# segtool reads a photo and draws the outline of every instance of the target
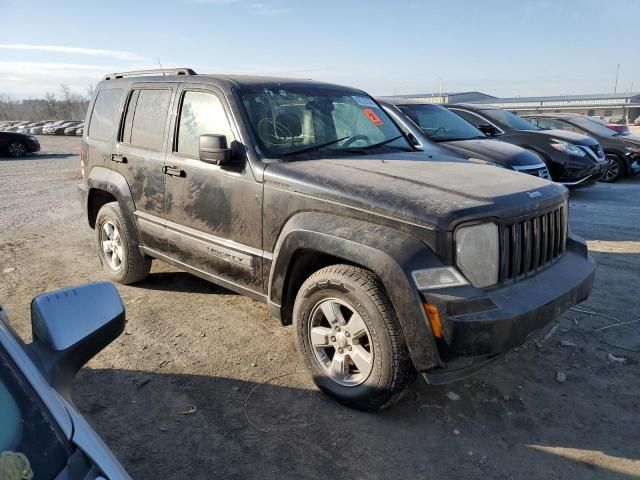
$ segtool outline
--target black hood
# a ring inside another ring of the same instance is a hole
[[[518,146],[497,140],[487,139],[462,140],[445,142],[439,144],[449,148],[462,155],[496,163],[508,168],[538,165],[541,163],[541,159],[534,153]]]
[[[589,146],[599,144],[596,140],[589,136],[582,134],[565,130],[551,129],[552,130],[528,131],[527,133],[542,135],[550,137],[554,139],[578,145]]]
[[[476,164],[467,161],[441,160],[422,160],[414,154],[388,154],[358,157],[311,160],[269,164],[265,171],[265,185],[297,192],[380,214],[387,217],[427,226],[437,226],[447,231],[463,220],[495,217],[506,218],[531,213],[545,207],[557,205],[567,197],[567,191],[563,186],[531,176],[488,165]],[[539,191],[531,198],[531,191]]]

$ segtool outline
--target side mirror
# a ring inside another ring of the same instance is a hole
[[[217,165],[222,165],[232,163],[232,150],[228,148],[226,136],[218,134],[204,134],[199,136],[199,158],[201,161]]]
[[[108,281],[68,288],[36,296],[31,302],[31,317],[33,342],[28,346],[28,351],[49,383],[56,389],[66,389],[75,375],[89,360],[113,341],[123,332],[125,324],[125,308],[115,287]]]
[[[484,134],[488,136],[495,136],[498,132],[496,128],[492,125],[488,124],[482,124],[477,127],[483,134]]]

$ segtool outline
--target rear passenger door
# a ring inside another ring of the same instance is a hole
[[[136,208],[135,216],[144,246],[163,253],[168,253],[168,243],[163,222],[165,186],[164,164],[166,153],[170,109],[177,84],[163,83],[161,84],[134,84],[128,93],[124,104],[118,139],[112,155],[112,163],[123,175],[129,184]]]
[[[224,96],[212,86],[183,84],[176,97],[174,123],[172,127],[173,143],[166,160],[166,225],[172,259],[212,276],[214,281],[247,294],[263,295],[262,261],[262,184],[255,181],[247,161],[231,166],[219,166],[199,160],[199,136],[203,134],[224,134],[230,147],[238,146],[239,134],[231,118],[229,107]]]

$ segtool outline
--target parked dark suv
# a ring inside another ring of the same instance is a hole
[[[536,153],[517,146],[489,138],[474,126],[449,110],[439,105],[426,103],[419,99],[415,100],[403,98],[386,97],[376,99],[389,115],[396,120],[403,130],[409,132],[420,141],[414,144],[428,151],[432,142],[444,148],[448,154],[458,155],[473,161],[484,162],[497,166],[537,176],[546,179],[551,179],[546,165]]]
[[[344,403],[365,410],[376,410],[398,398],[418,370],[433,384],[456,380],[522,342],[532,333],[589,295],[596,270],[585,243],[568,230],[567,189],[552,182],[506,170],[495,176],[495,167],[432,157],[417,150],[375,100],[360,90],[306,80],[245,76],[197,75],[190,69],[175,70],[111,74],[98,84],[88,112],[81,154],[82,170],[81,197],[107,277],[123,283],[140,282],[149,272],[152,259],[158,259],[265,303],[284,324],[293,323],[299,350],[318,387]]]
[[[474,125],[483,132],[500,140],[534,151],[544,159],[548,166],[553,180],[569,187],[585,186],[593,183],[602,177],[606,170],[608,164],[601,146],[591,137],[581,134],[560,130],[544,130],[514,114],[508,111],[489,106],[470,104],[454,104],[445,106]]]
[[[633,175],[640,172],[640,138],[618,132],[586,116],[575,114],[566,114],[550,113],[524,116],[527,120],[543,129],[565,130],[590,135],[600,143],[609,162],[608,168],[601,180],[607,182],[614,182],[625,176]]]

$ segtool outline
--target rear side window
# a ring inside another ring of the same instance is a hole
[[[184,95],[180,115],[178,130],[177,153],[198,158],[199,150],[199,136],[203,134],[222,134],[226,136],[228,145],[233,141],[233,135],[225,111],[218,97],[214,94],[197,91],[187,91]]]
[[[133,91],[129,99],[121,139],[122,143],[146,149],[158,151],[163,150],[164,133],[171,96],[171,90],[138,89]]]
[[[90,120],[89,129],[88,134],[89,138],[106,141],[110,141],[112,138],[121,96],[123,90],[119,89],[110,89],[99,92],[94,105]]]

